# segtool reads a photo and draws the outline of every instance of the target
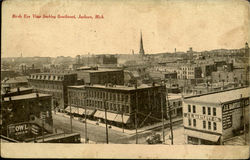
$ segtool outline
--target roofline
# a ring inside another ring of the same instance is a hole
[[[216,91],[208,93],[200,94],[201,95],[196,95],[185,97],[183,97],[183,99],[187,99],[197,97],[199,97],[212,94],[224,92],[234,90],[246,88],[248,88],[248,86],[242,86],[244,87],[239,87],[225,90],[220,91]]]

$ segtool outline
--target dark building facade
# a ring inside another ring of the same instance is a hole
[[[53,107],[56,108],[62,109],[66,108],[68,103],[67,92],[67,86],[74,85],[76,85],[78,81],[77,80],[77,74],[60,74],[44,73],[40,73],[38,74],[34,74],[30,75],[28,79],[29,83],[29,86],[41,93],[51,94],[53,99]]]
[[[41,128],[43,127],[45,133],[53,133],[53,122],[51,110],[51,95],[38,93],[29,93],[27,94],[18,94],[14,96],[2,96],[1,106],[2,122],[1,130],[3,135],[17,140],[22,141],[29,137],[33,137],[31,132],[30,125],[36,125],[38,129],[37,130],[37,136],[41,135]]]
[[[78,78],[83,80],[85,84],[101,84],[110,83],[118,85],[123,85],[124,83],[124,71],[121,69],[104,69],[102,70],[85,70],[77,71]]]
[[[165,109],[166,99],[164,98],[166,95],[166,87],[164,86],[152,85],[154,86],[143,85],[138,87],[134,87],[115,85],[86,85],[85,88],[87,96],[86,103],[88,109],[96,110],[95,115],[94,113],[94,118],[104,121],[105,117],[105,107],[107,111],[107,119],[109,123],[120,126],[123,125],[127,128],[135,128],[135,117],[137,117],[137,127],[141,127],[146,123],[152,123],[161,121],[161,106]]]

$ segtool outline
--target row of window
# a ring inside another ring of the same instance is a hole
[[[88,91],[88,97],[92,98],[96,98],[110,100],[117,101],[115,100],[119,101],[123,101],[128,102],[129,100],[129,95],[117,93],[104,92],[98,91]]]
[[[31,87],[32,86],[39,88],[55,89],[63,89],[63,86],[59,85],[51,84],[35,83],[31,83]]]
[[[211,107],[207,107],[207,110],[205,106],[203,106],[202,109],[202,113],[204,114],[211,115]],[[196,113],[196,106],[194,105],[192,105],[192,111],[191,110],[191,105],[188,105],[188,112],[191,112],[193,111],[193,113]],[[213,112],[213,116],[216,116],[216,108],[212,108]]]
[[[105,106],[107,110],[109,110],[121,112],[129,113],[129,108],[128,104],[127,106],[119,104],[109,103],[110,102],[95,101],[87,100],[87,106],[90,107],[94,108],[105,109],[104,106],[104,102],[105,104]]]
[[[207,124],[206,122],[208,121],[203,121],[203,130],[204,128],[205,130],[207,125],[209,127],[207,129],[210,130],[211,130],[211,128],[212,122],[210,121],[209,120]],[[217,123],[215,122],[213,122],[213,129],[214,131],[217,130]],[[190,119],[188,119],[188,125],[191,126],[192,126],[192,120]],[[196,127],[196,119],[193,119],[193,127]]]
[[[85,92],[78,92],[80,91],[77,92],[73,91],[69,91],[68,94],[69,97],[76,97],[81,98],[85,96]]]

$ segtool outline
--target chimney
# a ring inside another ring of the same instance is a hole
[[[135,89],[137,89],[137,84],[134,85]]]
[[[9,100],[10,102],[12,99],[10,95]]]
[[[20,88],[18,86],[17,89],[18,95],[20,92]]]

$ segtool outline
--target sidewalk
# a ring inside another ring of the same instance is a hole
[[[141,128],[137,129],[137,133],[140,133],[148,131],[154,129],[161,127],[162,127],[162,122],[160,122],[149,126],[145,126]],[[136,131],[135,129],[130,130],[126,129],[124,129],[124,133],[125,133],[129,135],[135,135]],[[111,128],[109,128],[109,129],[121,132],[123,132],[123,129],[115,126],[111,126]],[[177,122],[182,120],[182,117],[179,117],[172,119],[172,123]],[[70,118],[70,116],[65,113],[62,113],[58,112],[55,114],[61,115],[65,117]],[[91,120],[87,119],[87,123],[97,125],[96,123],[98,122]],[[164,122],[164,126],[169,125],[169,120],[165,120]],[[106,127],[106,124],[104,123],[99,123],[98,126],[105,127]],[[73,117],[73,119],[78,120],[78,118],[77,117]],[[108,126],[110,126],[109,124]],[[54,115],[54,112],[53,113]]]

